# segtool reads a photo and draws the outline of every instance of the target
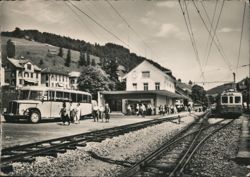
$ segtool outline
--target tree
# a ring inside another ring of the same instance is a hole
[[[207,104],[207,101],[206,92],[203,87],[198,85],[194,85],[192,88],[192,92],[191,97],[194,102],[198,102],[200,103]]]
[[[86,66],[85,53],[82,51],[80,51],[79,65],[80,66]]]
[[[41,59],[39,63],[39,65],[43,65],[44,63],[43,59]]]
[[[63,50],[61,46],[58,53],[58,56],[63,57]]]
[[[7,56],[10,58],[14,58],[15,56],[15,46],[13,42],[12,42],[10,38],[7,42],[6,51],[7,49]]]
[[[71,50],[69,49],[67,53],[67,57],[65,62],[65,66],[68,67],[70,67],[71,61]]]
[[[191,80],[187,83],[190,85],[193,85],[192,81]]]
[[[91,65],[94,66],[96,66],[96,63],[94,59],[91,60]]]
[[[90,56],[88,52],[87,53],[87,65],[90,65]]]
[[[99,68],[98,68],[91,66],[83,66],[81,74],[78,80],[79,88],[79,89],[83,91],[87,91],[91,93],[93,97],[93,99],[97,99],[97,95],[98,91],[107,91],[112,90],[116,87],[115,86],[114,82],[109,79],[104,71]]]

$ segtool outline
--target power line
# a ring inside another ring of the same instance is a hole
[[[210,27],[210,31],[209,31],[210,33],[213,26],[214,21],[216,12],[217,11],[218,1],[219,0],[216,0],[216,2],[213,13],[212,22]],[[208,34],[208,37],[205,49],[208,49],[206,51],[208,51],[209,41],[210,41],[210,37]],[[207,66],[206,65],[207,61],[206,61],[204,66]],[[205,8],[204,5],[203,8]],[[205,52],[207,53],[209,52]],[[204,57],[206,57],[205,55]],[[204,68],[205,71],[205,67]]]
[[[112,4],[112,3],[109,2],[109,0],[106,0],[106,1],[111,7],[115,12],[123,21],[128,27],[129,28],[133,31],[135,35],[139,38],[146,47],[151,50],[151,52],[155,53],[154,54],[156,53],[152,51],[152,50],[147,44],[140,36],[136,31],[128,22],[119,12]],[[157,58],[157,55],[156,56]]]
[[[187,29],[190,39],[192,46],[193,47],[197,62],[198,62],[201,72],[202,76],[203,74],[203,79],[205,80],[202,69],[198,54],[198,52],[195,42],[193,38],[193,35],[191,27],[192,27],[191,24],[189,17],[190,16],[186,17],[185,14],[185,12],[181,4],[181,1],[180,0],[178,1],[183,15],[184,19]],[[185,6],[186,8],[187,11],[187,6]],[[185,4],[185,0],[184,0],[184,2]],[[188,15],[188,10],[187,13]],[[189,21],[189,26],[188,24]]]
[[[241,32],[240,39],[239,49],[237,61],[236,69],[236,73],[237,75],[238,68],[240,57],[241,48],[242,40],[243,32],[244,22],[245,16],[246,2],[244,4],[244,8],[242,20]]]
[[[75,5],[75,4],[70,1],[68,1],[69,3],[82,13],[95,23],[97,25],[107,32],[108,33],[114,37],[121,42],[127,46],[129,45],[125,42],[112,32],[103,25],[97,21],[81,9]]]
[[[228,60],[228,64],[225,57],[226,56],[222,53],[222,49],[220,49],[219,44],[220,46],[218,39],[216,35],[215,36],[217,40],[218,43],[218,45],[214,39],[213,41],[218,51],[221,55],[225,62],[228,66],[230,71],[232,71],[231,65],[229,61]],[[192,0],[193,3],[195,7],[197,12],[203,23],[211,38],[212,38],[212,36],[211,31],[209,34],[209,30],[208,27],[203,18],[202,15],[201,15],[199,10],[197,6],[194,1],[195,0]],[[222,0],[224,1],[226,0]]]

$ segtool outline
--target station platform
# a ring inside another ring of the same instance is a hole
[[[2,147],[4,148],[13,146],[26,144],[56,138],[73,135],[103,129],[135,123],[149,120],[180,115],[181,117],[186,116],[185,118],[191,117],[195,115],[189,116],[189,112],[182,112],[182,113],[163,116],[158,115],[141,117],[142,116],[129,116],[114,114],[116,115],[111,115],[109,122],[102,122],[100,119],[99,122],[94,122],[93,119],[85,119],[80,121],[80,124],[63,125],[62,122],[53,120],[45,120],[40,123],[36,124],[32,124],[27,122],[26,120],[18,122],[12,123],[7,123],[3,120],[1,123],[2,129]]]
[[[249,165],[250,165],[250,116],[249,114],[247,115],[242,116],[242,129],[239,145],[239,150],[237,155],[235,159],[236,162],[240,164]]]

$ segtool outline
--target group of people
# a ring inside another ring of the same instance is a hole
[[[160,105],[159,108],[159,114],[161,115],[170,114],[174,114],[178,113],[177,107],[173,105]]]
[[[94,119],[94,122],[99,121],[97,120],[101,119],[103,123],[105,117],[105,122],[109,122],[110,117],[110,113],[111,111],[108,103],[106,103],[105,106],[99,106],[96,104],[93,105],[93,111],[92,115]]]
[[[131,106],[129,103],[127,106],[127,115],[138,115],[136,116],[142,115],[140,116],[145,117],[145,115],[152,115],[153,110],[151,104],[146,105],[143,103],[139,103],[135,104],[134,106]]]
[[[67,125],[71,125],[69,124],[71,123],[79,124],[80,122],[81,111],[80,108],[80,103],[78,103],[76,107],[73,107],[72,103],[71,102],[68,108],[66,106],[66,102],[63,102],[62,108],[61,109],[59,113],[60,114],[63,125],[65,125],[66,122],[68,123]]]

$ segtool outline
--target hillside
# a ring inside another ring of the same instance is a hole
[[[65,63],[63,59],[59,57],[49,57],[45,55],[50,47],[53,50],[58,50],[59,47],[70,49],[72,50],[72,65],[70,69],[78,70],[77,63],[79,59],[79,51],[87,52],[91,54],[100,58],[101,62],[116,61],[121,65],[125,67],[128,72],[143,61],[147,60],[159,68],[163,71],[171,71],[168,69],[163,67],[157,63],[153,61],[140,56],[138,56],[134,53],[130,53],[129,49],[119,45],[111,43],[108,43],[103,46],[96,43],[95,44],[91,44],[82,40],[78,40],[67,37],[45,32],[40,32],[37,30],[21,30],[20,28],[16,28],[14,31],[8,32],[2,32],[1,35],[3,39],[3,44],[6,44],[6,39],[15,37],[15,39],[21,40],[20,43],[24,42],[25,46],[27,44],[28,47],[23,46],[22,49],[24,51],[19,54],[30,59],[35,62],[34,63],[38,64],[40,60],[44,57],[45,63],[42,68],[46,67],[54,63],[50,61],[56,61],[57,64]],[[7,56],[5,54],[3,57]],[[171,73],[169,75],[173,76]]]

